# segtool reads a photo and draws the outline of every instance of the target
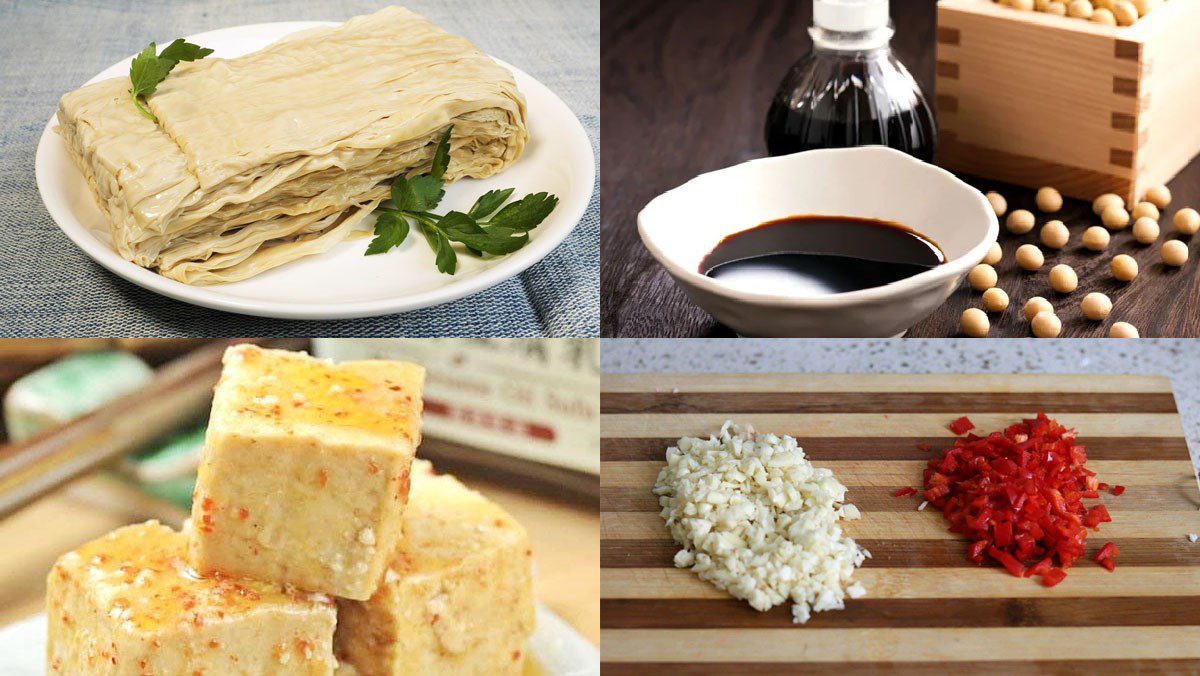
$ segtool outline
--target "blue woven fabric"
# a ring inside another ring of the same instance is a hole
[[[482,293],[439,307],[384,317],[322,322],[272,320],[212,311],[164,298],[109,274],[70,242],[44,210],[34,179],[34,156],[39,136],[61,97],[112,63],[140,49],[146,43],[235,25],[273,21],[340,20],[380,9],[388,0],[95,0],[68,3],[39,0],[0,0],[0,225],[0,335],[109,336],[596,336],[599,332],[599,185],[584,216],[566,241],[530,270]],[[467,36],[484,51],[516,65],[544,83],[569,105],[583,123],[599,158],[599,0],[396,0],[451,32]]]

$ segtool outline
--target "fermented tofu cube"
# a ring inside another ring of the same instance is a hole
[[[414,450],[420,441],[421,397],[424,369],[410,363],[382,361],[361,361],[336,364],[297,353],[240,345],[226,351],[222,376],[217,385],[193,502],[192,562],[198,570],[290,584],[305,590],[361,600],[369,598],[379,584],[399,538]]]
[[[187,566],[187,537],[153,521],[119,529],[59,558],[48,576],[47,607],[48,624],[47,673],[67,675],[173,676],[181,674],[208,676],[252,674],[303,675],[333,674],[336,664],[331,647],[337,611],[330,597],[288,590],[273,584],[217,576],[201,578]]]
[[[534,629],[535,615],[532,585],[530,544],[524,528],[502,509],[448,475],[434,476],[427,462],[417,461],[404,524],[405,536],[379,590],[367,602],[338,600],[338,628],[335,634],[335,653],[362,676],[422,674],[521,674],[525,657],[525,641]]]

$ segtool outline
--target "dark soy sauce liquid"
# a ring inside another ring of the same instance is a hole
[[[727,236],[700,263],[699,272],[741,291],[789,296],[810,296],[840,293],[882,286],[936,267],[946,260],[942,251],[932,240],[900,224],[888,221],[850,217],[805,215],[770,221],[750,229]]]
[[[885,49],[862,53],[848,53],[818,49],[792,67],[781,83],[770,106],[765,127],[765,136],[769,154],[775,156],[822,148],[839,148],[872,145],[885,145],[909,154],[925,162],[933,162],[938,136],[934,117],[918,86],[903,65]]]

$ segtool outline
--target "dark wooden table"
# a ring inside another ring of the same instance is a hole
[[[699,174],[766,155],[762,129],[769,99],[789,66],[809,49],[810,2],[804,0],[607,0],[602,3],[602,272],[601,277],[602,335],[612,337],[682,337],[731,336],[732,332],[689,301],[643,247],[636,231],[636,215],[651,198]],[[1047,265],[1037,274],[1017,270],[1012,255],[1019,244],[1037,241],[1037,230],[1019,238],[1001,229],[1005,259],[998,265],[1000,283],[1017,305],[1035,294],[1050,298],[1064,322],[1063,337],[1101,337],[1112,320],[1126,320],[1138,327],[1143,336],[1200,336],[1200,254],[1195,249],[1183,269],[1166,268],[1159,260],[1158,244],[1144,247],[1133,242],[1129,229],[1115,234],[1107,251],[1096,254],[1079,247],[1082,230],[1098,222],[1085,203],[1071,201],[1055,216],[1038,215],[1038,224],[1055,217],[1068,224],[1073,240],[1063,252],[1047,252]],[[892,0],[892,15],[897,31],[892,47],[933,100],[935,4],[927,0]],[[979,294],[963,286],[937,311],[908,331],[911,337],[957,337],[962,310],[980,305]],[[1175,198],[1164,214],[1159,244],[1171,235],[1170,217],[1182,206],[1200,206],[1200,161],[1194,161],[1170,184]],[[1091,322],[1082,317],[1077,303],[1091,290],[1108,293],[1115,306],[1109,323]],[[1060,261],[1072,265],[1080,276],[1080,289],[1068,296],[1053,295],[1046,281],[1048,269]],[[992,319],[992,337],[1024,337],[1031,334],[1017,306]],[[1033,208],[1033,190],[964,177],[982,190],[999,189],[1013,208]],[[1108,261],[1119,252],[1136,257],[1142,273],[1131,284],[1118,283],[1108,272]]]

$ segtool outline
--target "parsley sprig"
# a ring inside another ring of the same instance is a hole
[[[375,226],[375,236],[366,250],[366,255],[380,254],[400,245],[409,236],[411,223],[415,223],[435,254],[435,263],[439,271],[453,275],[457,269],[457,254],[451,242],[461,243],[473,255],[504,255],[517,251],[529,242],[528,232],[541,223],[558,204],[558,197],[544,192],[531,194],[519,200],[505,204],[515,189],[492,190],[479,197],[467,212],[451,211],[443,215],[432,214],[444,195],[444,175],[449,163],[451,125],[443,134],[436,149],[430,172],[411,178],[397,177],[391,188],[391,206],[381,207]]]
[[[131,87],[129,91],[131,98],[141,114],[152,121],[157,122],[157,118],[144,106],[144,97],[154,93],[156,88],[180,61],[195,61],[213,53],[213,49],[203,48],[179,38],[172,42],[157,55],[156,46],[152,41],[132,62],[130,68]]]

